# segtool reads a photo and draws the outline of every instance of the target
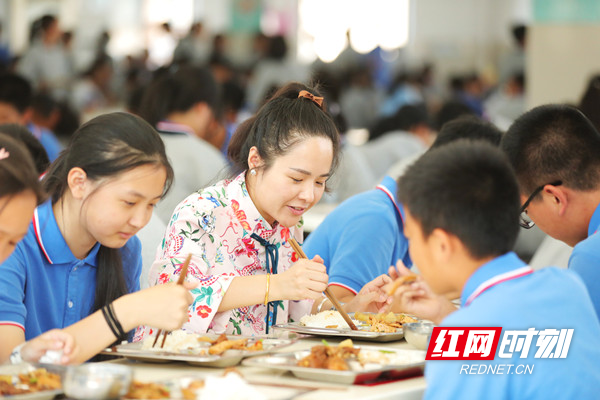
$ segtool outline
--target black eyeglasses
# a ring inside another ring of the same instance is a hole
[[[550,183],[542,185],[536,188],[522,206],[520,210],[520,217],[519,222],[520,226],[526,229],[531,229],[535,224],[529,217],[526,210],[530,203],[543,189],[547,185],[558,186],[562,184],[562,181],[555,181]]]

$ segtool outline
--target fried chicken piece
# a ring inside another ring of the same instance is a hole
[[[349,368],[347,363],[346,360],[338,355],[333,355],[327,359],[325,364],[324,367],[331,370],[348,370]]]
[[[313,346],[310,354],[298,361],[298,365],[303,367],[316,368],[325,368],[325,363],[328,357],[328,346],[317,345],[319,346]]]
[[[253,344],[246,347],[245,350],[250,351],[260,351],[264,349],[262,340],[259,340],[254,343]]]
[[[228,340],[228,339],[225,333],[222,333],[217,339],[211,342],[214,345],[216,345]]]
[[[227,350],[234,348],[235,349],[244,349],[247,343],[247,339],[240,339],[238,340],[230,340],[222,341],[219,343],[215,344],[209,348],[209,354],[214,355],[221,355]]]

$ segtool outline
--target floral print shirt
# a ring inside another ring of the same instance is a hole
[[[193,254],[188,268],[187,281],[199,281],[199,286],[191,291],[194,300],[189,309],[189,321],[183,326],[184,330],[200,333],[206,332],[249,335],[265,334],[267,306],[258,304],[222,312],[217,312],[220,303],[234,277],[266,274],[266,251],[264,246],[250,236],[255,233],[277,247],[279,259],[277,273],[283,273],[299,258],[288,242],[290,236],[302,241],[301,221],[296,227],[288,228],[275,223],[273,227],[261,216],[247,192],[244,172],[231,180],[224,180],[189,196],[175,209],[161,245],[157,252],[157,257],[150,270],[149,280],[151,284],[160,284],[177,280],[183,263],[188,254]],[[284,301],[278,302],[277,323],[287,323],[311,312],[312,300]],[[152,333],[150,328],[141,327],[136,334],[136,340]]]

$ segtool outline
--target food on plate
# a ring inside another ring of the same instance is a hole
[[[403,323],[412,322],[416,322],[417,319],[405,314],[396,314],[392,312],[386,314],[384,313],[377,314],[369,313],[356,312],[352,318],[356,325],[362,330],[368,330],[372,332],[389,333],[395,333],[397,329],[401,328]],[[300,324],[308,327],[319,328],[350,329],[348,325],[338,311],[331,310],[327,310],[314,315],[309,315],[305,316],[300,319]]]
[[[377,369],[387,365],[399,365],[414,364],[423,362],[425,353],[421,351],[408,351],[384,349],[369,349],[354,347],[351,339],[346,339],[337,346],[330,346],[325,340],[323,345],[313,346],[309,355],[302,358],[297,362],[297,366],[309,368],[319,368],[342,371],[360,371]]]
[[[166,399],[170,398],[170,391],[166,385],[154,383],[144,383],[137,381],[133,381],[130,386],[129,391],[124,397],[124,399]]]
[[[157,346],[153,347],[155,336],[150,336],[145,339],[142,345],[143,350],[166,352],[182,352],[201,355],[220,355],[229,350],[258,351],[263,350],[263,344],[261,340],[253,341],[250,345],[248,338],[231,340],[224,334],[220,335],[217,339],[186,332],[181,330],[170,332],[167,336],[164,347]]]
[[[392,312],[375,314],[371,313],[365,313],[357,312],[353,315],[356,320],[364,322],[370,326],[370,331],[374,332],[393,333],[399,328],[401,328],[403,323],[416,322],[419,320],[406,314],[396,314]]]
[[[404,284],[408,284],[416,281],[418,276],[418,275],[414,274],[411,274],[400,277],[394,281],[393,281],[388,290],[388,296],[392,296],[399,287]]]
[[[137,381],[133,381],[127,395],[122,398],[127,399],[184,399],[188,400],[205,399],[262,399],[256,392],[243,378],[240,372],[234,368],[227,368],[222,375],[216,376],[212,375],[208,376],[204,380],[187,377],[182,377],[173,379],[160,383],[144,383]]]
[[[309,355],[298,361],[298,366],[312,368],[321,368],[333,370],[349,370],[348,359],[356,358],[361,348],[355,348],[351,340],[348,339],[343,341],[337,346],[329,346],[329,344],[313,346]]]
[[[259,351],[263,349],[262,341],[257,341],[250,345],[248,345],[248,340],[246,337],[245,339],[229,340],[225,334],[223,334],[213,342],[209,349],[209,354],[214,355],[219,355],[230,349],[250,351]]]
[[[137,381],[133,381],[129,389],[129,391],[124,397],[124,399],[169,399],[175,397],[180,397],[184,399],[194,400],[198,398],[198,393],[205,385],[203,380],[191,380],[186,386],[178,388],[181,396],[176,395],[178,393],[173,393],[167,384],[153,383],[145,383]]]
[[[200,336],[196,334],[186,332],[182,330],[177,330],[167,334],[164,346],[153,346],[154,344],[155,336],[149,336],[143,341],[142,348],[144,350],[155,351],[178,352],[188,352],[200,354],[206,354],[206,349],[207,345],[201,341],[199,341]]]
[[[339,312],[334,310],[328,310],[312,315],[306,315],[300,318],[300,324],[308,327],[321,328],[346,329],[350,329],[349,325],[346,322]]]
[[[0,395],[14,395],[32,393],[50,390],[56,390],[61,388],[61,379],[59,375],[49,372],[45,368],[40,368],[27,373],[23,373],[16,375],[0,375]]]

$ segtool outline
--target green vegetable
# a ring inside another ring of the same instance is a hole
[[[384,354],[395,354],[395,351],[381,350],[378,351]]]
[[[322,339],[322,343],[326,346],[330,346],[328,342],[324,339]]]

